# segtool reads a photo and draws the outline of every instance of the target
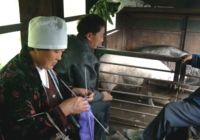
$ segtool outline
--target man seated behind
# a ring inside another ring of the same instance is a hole
[[[104,37],[105,31],[105,27],[106,23],[102,18],[97,15],[90,14],[92,15],[87,15],[81,19],[77,26],[78,34],[77,36],[72,35],[68,37],[68,50],[64,51],[62,59],[55,67],[56,71],[63,80],[67,83],[72,86],[83,88],[87,88],[92,91],[95,95],[94,94],[94,99],[91,103],[91,107],[94,114],[97,118],[104,126],[106,129],[108,126],[109,113],[110,103],[112,97],[110,93],[106,91],[101,91],[103,92],[98,91],[96,83],[97,83],[97,76],[99,64],[98,60],[94,54],[94,49],[102,45]],[[105,132],[97,122],[95,125],[95,140],[105,140],[106,138]]]

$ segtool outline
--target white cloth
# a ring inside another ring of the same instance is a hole
[[[49,83],[48,74],[46,69],[40,69],[40,68],[36,66],[37,71],[38,70],[40,77],[41,80],[44,87],[45,86],[47,88],[49,88]]]

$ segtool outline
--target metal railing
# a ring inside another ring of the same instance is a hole
[[[182,95],[185,96],[189,95],[188,92],[190,93],[194,91],[193,89],[186,88],[187,85],[182,81],[184,75],[183,66],[181,62],[181,57],[172,57],[150,54],[145,54],[133,52],[125,51],[120,51],[109,49],[96,49],[95,53],[99,59],[105,54],[112,54],[121,56],[125,56],[150,59],[163,61],[170,62],[175,64],[174,70],[165,70],[157,68],[150,68],[141,66],[137,66],[125,64],[114,63],[112,62],[100,61],[100,64],[113,65],[121,67],[133,68],[150,70],[155,71],[166,72],[174,74],[173,81],[167,80],[157,79],[123,73],[117,73],[108,71],[104,71],[100,70],[99,72],[99,76],[102,74],[106,74],[111,76],[116,75],[114,76],[125,77],[143,79],[143,83],[139,84],[125,83],[121,81],[119,82],[115,82],[107,80],[101,80],[100,76],[98,82],[100,92],[101,91],[106,90],[111,90],[109,89],[105,89],[100,86],[102,83],[107,84],[112,84],[123,87],[125,88],[121,89],[115,88],[111,91],[114,98],[112,102],[111,115],[111,121],[124,125],[129,125],[133,127],[139,127],[143,128],[154,118],[163,106],[165,104],[172,101],[182,100]],[[169,90],[167,91],[162,91],[166,94],[160,93],[156,93],[154,89],[156,87],[158,91],[164,88],[163,90]],[[127,89],[135,89],[129,91]]]

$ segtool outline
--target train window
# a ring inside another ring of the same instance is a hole
[[[70,0],[64,0],[64,17],[69,17],[73,16],[82,15],[86,14],[86,0],[74,0],[68,1]]]
[[[113,23],[114,24],[112,24],[107,21],[107,31],[110,31],[116,29],[116,14],[112,17],[111,15],[111,19]]]
[[[21,42],[20,29],[17,29],[19,25],[16,25],[20,23],[20,18],[19,5],[18,0],[7,0],[5,1],[0,1],[0,19],[1,17],[0,24],[0,32],[1,30],[0,37],[0,69],[14,56],[20,51],[21,47]],[[6,12],[6,17],[5,15]]]
[[[78,20],[75,21],[67,22],[66,21],[67,27],[68,32],[67,30],[68,34],[72,34],[76,35],[78,33],[77,28]]]
[[[2,0],[4,1],[0,1],[0,26],[12,24],[20,23],[19,9],[19,5],[18,0]],[[5,15],[6,12],[6,17]]]
[[[0,47],[1,45],[0,50],[0,69],[14,56],[18,53],[19,53],[21,48],[21,44],[20,31],[16,31],[18,32],[13,32],[2,34],[0,34]]]

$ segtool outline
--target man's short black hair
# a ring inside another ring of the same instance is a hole
[[[101,28],[106,26],[106,22],[99,16],[95,14],[89,14],[85,16],[79,21],[77,28],[78,32],[78,34],[83,36],[90,32],[95,34],[100,31]]]

